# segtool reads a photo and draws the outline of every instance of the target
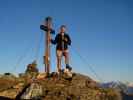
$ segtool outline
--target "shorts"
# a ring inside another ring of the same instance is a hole
[[[67,50],[69,49],[65,50],[61,51],[63,50],[56,50],[56,53],[57,57],[67,56],[69,51]]]

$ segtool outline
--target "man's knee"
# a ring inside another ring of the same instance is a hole
[[[68,49],[67,51],[66,49],[63,53],[63,56],[68,57],[69,55]]]
[[[61,58],[62,56],[62,51],[58,50],[57,49],[56,54],[57,58]]]

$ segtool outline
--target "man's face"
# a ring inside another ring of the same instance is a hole
[[[65,27],[61,27],[60,31],[62,32],[60,33],[65,33],[66,29]]]

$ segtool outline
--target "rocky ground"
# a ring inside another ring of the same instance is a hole
[[[2,100],[19,99],[23,99],[42,100],[121,100],[121,97],[119,92],[112,89],[103,89],[98,86],[98,83],[97,83],[87,76],[82,75],[77,73],[73,73],[73,77],[72,78],[68,78],[65,74],[63,74],[59,77],[61,78],[52,76],[48,78],[39,79],[32,81],[28,78],[23,76],[19,77],[15,77],[10,75],[3,75],[3,77],[0,77],[0,95],[2,99]]]

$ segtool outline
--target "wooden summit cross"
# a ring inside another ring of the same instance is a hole
[[[46,32],[45,37],[45,46],[44,57],[45,71],[48,75],[50,72],[50,40],[51,34],[54,34],[55,32],[52,28],[52,18],[50,17],[46,17],[45,20],[44,25],[40,25],[40,29]]]

